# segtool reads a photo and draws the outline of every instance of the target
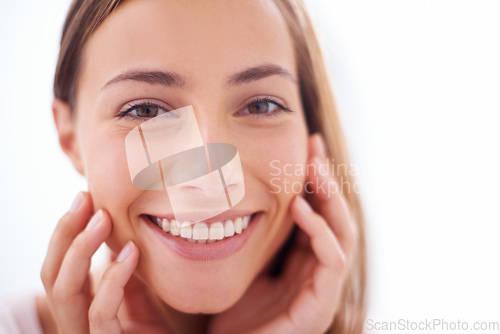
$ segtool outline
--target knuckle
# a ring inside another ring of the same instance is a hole
[[[87,241],[82,234],[79,234],[73,241],[69,250],[68,249],[68,253],[74,252],[79,253],[84,253],[87,247]]]
[[[55,284],[52,293],[52,297],[54,301],[55,302],[59,304],[66,304],[69,299],[69,297],[65,289],[61,285]]]
[[[45,288],[47,288],[51,286],[53,281],[51,273],[50,275],[46,266],[45,262],[40,273],[40,277],[43,285],[44,285]]]
[[[103,313],[93,304],[92,304],[89,309],[88,316],[89,323],[91,328],[94,328],[98,326],[103,323],[104,323],[105,319],[104,320]]]
[[[91,305],[89,311],[89,324],[93,327],[102,323],[103,321],[101,314],[97,308],[95,306]]]
[[[54,233],[59,233],[64,235],[66,222],[70,219],[71,214],[70,212],[66,212],[59,220],[54,230]]]
[[[104,282],[110,282],[115,280],[115,267],[116,263],[114,263],[109,266],[109,267],[104,273],[101,279]]]

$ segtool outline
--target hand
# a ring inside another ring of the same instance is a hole
[[[239,301],[228,310],[214,317],[209,333],[217,334],[236,333],[319,333],[324,333],[331,325],[338,310],[350,257],[355,245],[355,227],[353,218],[345,199],[338,189],[332,193],[325,192],[319,185],[322,183],[334,185],[335,181],[329,172],[316,175],[308,174],[308,191],[313,193],[310,201],[318,212],[315,212],[304,198],[297,196],[291,203],[290,208],[291,214],[298,226],[295,244],[287,256],[284,269],[279,277],[273,278],[264,273],[257,277]],[[317,164],[316,171],[325,162],[326,156],[321,137],[314,135],[310,139],[310,163]]]
[[[112,227],[111,218],[105,210],[99,210],[88,223],[93,210],[90,194],[82,192],[77,197],[71,209],[60,220],[52,236],[46,257],[41,270],[41,278],[45,288],[51,311],[57,325],[59,333],[81,334],[86,333],[119,333],[123,332],[158,333],[165,333],[165,329],[143,292],[144,285],[133,273],[138,263],[139,251],[133,242],[129,241],[104,273],[95,294],[91,290],[91,278],[89,274],[92,256],[109,235]],[[122,330],[117,314],[123,300],[129,309],[127,321]]]

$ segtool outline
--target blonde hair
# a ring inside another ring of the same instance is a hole
[[[357,247],[353,254],[348,276],[343,288],[341,306],[327,334],[338,334],[361,333],[365,315],[366,256],[365,251],[364,220],[359,197],[355,192],[347,191],[344,186],[354,185],[354,178],[350,172],[350,164],[343,133],[337,113],[323,53],[304,3],[300,0],[274,0],[285,19],[294,43],[298,68],[301,97],[308,127],[310,133],[320,132],[325,139],[329,156],[338,164],[345,167],[338,176],[342,178],[341,188],[354,215],[357,227]],[[76,87],[82,64],[81,56],[88,39],[103,21],[119,4],[121,0],[73,0],[64,24],[54,82],[54,96],[68,103],[72,112],[76,106]]]
[[[350,162],[343,132],[337,112],[331,84],[328,75],[328,69],[324,59],[322,50],[306,7],[302,0],[274,0],[286,21],[295,46],[296,59],[300,85],[300,93],[309,131],[311,133],[320,132],[324,137],[330,159],[343,168],[337,168],[337,177],[344,181],[339,183],[354,216],[356,225],[357,243],[350,265],[348,276],[343,289],[342,304],[327,334],[362,333],[366,311],[365,306],[366,278],[366,252],[364,228],[364,216],[358,194],[349,187],[356,183],[350,168]]]

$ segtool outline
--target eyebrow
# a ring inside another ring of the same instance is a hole
[[[236,73],[230,76],[226,83],[226,86],[239,85],[248,83],[271,76],[276,75],[282,76],[290,80],[295,83],[297,82],[294,77],[288,70],[281,66],[274,64],[264,64],[254,67],[248,68],[242,71]]]
[[[169,87],[186,88],[186,82],[182,76],[174,72],[168,71],[131,70],[120,74],[108,81],[101,89],[102,90],[106,87],[114,83],[126,80],[130,80],[148,83],[149,84],[157,84]],[[245,84],[275,75],[278,75],[286,78],[296,84],[297,82],[295,78],[288,70],[281,66],[274,64],[264,64],[258,66],[247,68],[239,72],[233,74],[229,76],[226,82],[226,87]]]

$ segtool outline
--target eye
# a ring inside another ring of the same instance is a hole
[[[277,114],[283,111],[292,111],[287,108],[280,103],[269,97],[259,97],[250,102],[243,110],[237,113],[239,115],[253,115],[257,116],[262,115],[268,115]]]
[[[131,103],[127,105],[128,108],[124,111],[121,112],[117,115],[120,119],[126,116],[131,118],[140,119],[153,118],[164,114],[169,113],[169,111],[155,103],[147,101],[145,102],[135,103]]]
[[[143,117],[155,117],[158,115],[159,111],[161,108],[159,106],[155,105],[140,105],[133,108],[133,109],[129,111],[129,114],[133,114],[134,116]]]
[[[250,114],[266,114],[275,111],[278,107],[277,105],[271,102],[267,101],[255,101],[251,103],[250,103],[247,108]]]

